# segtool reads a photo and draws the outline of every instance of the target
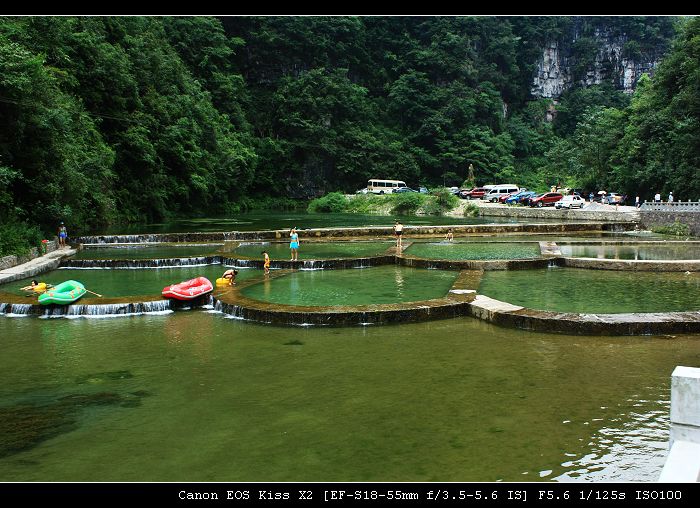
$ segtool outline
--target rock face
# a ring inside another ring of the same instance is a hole
[[[635,59],[626,56],[624,50],[625,44],[629,40],[626,35],[614,35],[607,31],[597,29],[594,34],[593,40],[597,43],[598,50],[592,63],[586,66],[585,73],[580,71],[580,63],[575,56],[573,50],[581,35],[575,30],[568,41],[551,41],[545,45],[534,77],[531,91],[533,96],[543,98],[556,98],[573,85],[588,86],[600,84],[609,79],[616,88],[631,93],[642,74],[647,73],[652,74],[662,55],[663,47],[652,53],[642,53]]]

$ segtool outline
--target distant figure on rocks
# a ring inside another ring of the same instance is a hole
[[[661,201],[661,196],[659,192],[657,192],[654,197],[654,202],[656,203],[660,203]]]
[[[58,229],[59,244],[59,248],[66,248],[67,230],[67,229],[62,221]]]
[[[590,192],[589,197],[589,202],[591,202],[592,203],[594,199],[594,196],[593,192]]]
[[[640,197],[637,195],[635,199],[635,206],[636,208],[640,208],[641,204],[640,203]]]
[[[396,247],[399,252],[401,251],[402,245],[402,237],[403,225],[397,220],[394,227],[394,231],[396,238],[397,244],[396,242]]]
[[[298,259],[299,238],[296,228],[292,228],[290,232],[290,237],[291,261],[297,261]]]
[[[270,271],[270,258],[267,252],[263,250],[261,254],[264,256],[264,271],[265,275],[269,275]]]
[[[668,199],[668,203],[672,203],[674,199],[673,197],[672,190],[669,194]]]

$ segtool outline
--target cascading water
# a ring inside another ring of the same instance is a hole
[[[218,256],[208,256],[204,257],[175,258],[155,259],[129,260],[93,259],[84,259],[86,260],[72,259],[63,262],[61,268],[78,269],[132,269],[155,268],[165,268],[191,266],[202,266],[216,264],[221,264],[222,258]]]

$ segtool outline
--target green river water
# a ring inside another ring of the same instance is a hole
[[[563,480],[656,481],[667,451],[670,374],[677,365],[700,365],[700,343],[696,336],[656,337],[589,337],[540,334],[501,328],[467,318],[395,326],[336,328],[277,327],[252,324],[201,311],[187,311],[168,315],[105,319],[49,319],[0,317],[4,367],[0,371],[0,480],[7,481],[535,481]]]
[[[279,304],[321,306],[385,304],[426,300],[445,297],[458,275],[457,271],[419,269],[391,265],[360,269],[301,271],[249,286],[242,290],[243,295],[258,300]]]
[[[596,313],[700,311],[700,273],[666,272],[648,272],[593,270],[569,268],[548,268],[532,270],[497,271],[485,271],[478,292],[496,299],[534,309],[563,312]]]

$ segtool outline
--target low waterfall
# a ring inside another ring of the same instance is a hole
[[[223,259],[219,256],[205,256],[201,257],[175,258],[151,259],[121,260],[101,259],[70,259],[63,262],[60,268],[79,269],[133,269],[156,268],[165,268],[191,266],[202,266],[216,264],[220,264]]]
[[[241,306],[238,305],[226,304],[218,300],[214,300],[213,311],[222,313],[226,315],[231,318],[235,319],[244,320],[243,310]]]
[[[41,317],[64,317],[68,318],[85,317],[99,317],[130,316],[135,315],[172,312],[172,306],[170,300],[159,300],[159,301],[113,304],[85,305],[77,304],[65,306],[57,306],[47,307]]]
[[[17,317],[22,316],[27,316],[31,314],[32,308],[35,306],[32,304],[22,304],[0,303],[0,314],[5,314],[10,317],[15,316]]]

